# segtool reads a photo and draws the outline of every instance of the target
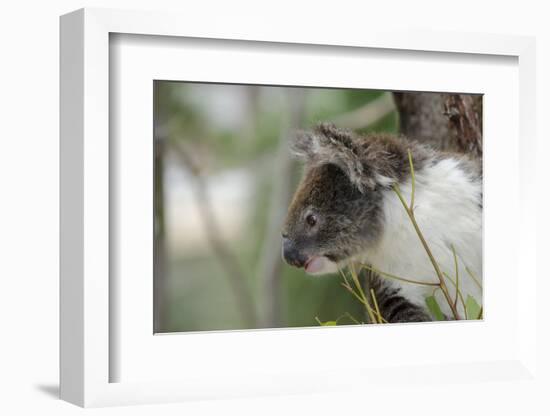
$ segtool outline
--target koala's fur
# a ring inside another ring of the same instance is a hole
[[[305,173],[290,205],[283,230],[284,243],[283,254],[287,262],[314,274],[331,273],[352,261],[370,263],[376,269],[402,277],[427,282],[438,282],[433,267],[402,205],[391,187],[396,183],[406,200],[410,201],[412,185],[408,151],[412,154],[415,176],[415,217],[441,269],[450,276],[455,276],[453,246],[458,256],[459,284],[463,296],[471,295],[481,301],[481,289],[469,275],[467,269],[480,279],[482,275],[482,180],[481,163],[463,156],[437,152],[420,144],[387,134],[356,135],[350,131],[337,128],[330,124],[322,124],[310,132],[303,132],[296,137],[292,151],[305,161]],[[425,312],[425,297],[433,294],[433,286],[419,285],[384,279],[384,291],[405,299],[417,309]],[[437,293],[439,303],[447,317],[452,315],[442,295]],[[412,312],[410,319],[401,317],[396,321],[421,320],[422,312]],[[455,290],[451,282],[446,283],[453,298]],[[464,318],[463,310],[458,307],[460,315]]]

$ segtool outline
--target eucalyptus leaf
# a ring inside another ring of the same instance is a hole
[[[315,317],[316,321],[318,322],[320,326],[335,326],[337,325],[337,321],[328,321],[324,322],[319,320],[318,317]]]
[[[439,305],[437,302],[436,298],[432,295],[433,296],[426,297],[425,300],[427,306],[432,315],[435,319],[437,321],[441,321],[445,320],[445,317],[441,310]]]
[[[468,295],[466,301],[466,311],[467,319],[471,319],[475,320],[480,319],[481,309],[480,305],[477,302],[471,295]]]

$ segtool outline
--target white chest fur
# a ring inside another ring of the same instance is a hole
[[[481,284],[482,272],[482,238],[481,179],[474,178],[461,168],[458,160],[450,158],[442,160],[415,173],[415,217],[421,231],[442,271],[449,276],[446,283],[452,298],[455,296],[455,287],[452,283],[456,277],[453,247],[458,257],[458,279],[460,291],[464,299],[470,294],[481,304],[482,290],[467,270],[469,270]],[[364,260],[380,271],[413,280],[425,282],[439,282],[434,268],[403,206],[394,191],[388,190],[384,197],[383,209],[384,213],[384,231],[381,241],[374,247],[364,253]],[[425,306],[425,298],[434,292],[435,287],[386,279],[390,284],[400,288],[402,295],[416,304]],[[452,316],[450,308],[439,289],[435,294],[443,312],[448,316]],[[410,181],[399,186],[406,201],[410,201],[412,187]],[[465,317],[464,310],[459,302],[458,311],[461,318]]]

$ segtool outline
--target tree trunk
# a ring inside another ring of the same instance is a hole
[[[400,131],[410,139],[425,143],[438,150],[465,153],[480,158],[482,157],[482,96],[470,94],[454,94],[414,92],[394,93],[394,98],[400,119]]]
[[[459,150],[477,157],[481,158],[483,153],[482,144],[482,95],[472,95],[454,94],[447,97],[445,103],[445,114],[449,120],[449,124],[454,135],[454,141]]]

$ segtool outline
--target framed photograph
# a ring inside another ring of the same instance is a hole
[[[457,382],[463,391],[485,382],[535,383],[536,325],[528,316],[536,305],[535,239],[533,186],[529,180],[534,170],[534,40],[530,38],[474,34],[381,32],[371,28],[359,34],[326,35],[321,29],[309,31],[243,24],[236,33],[229,24],[212,27],[171,14],[85,9],[61,17],[61,397],[82,407],[286,394],[352,391],[386,394],[388,386],[404,390]]]

